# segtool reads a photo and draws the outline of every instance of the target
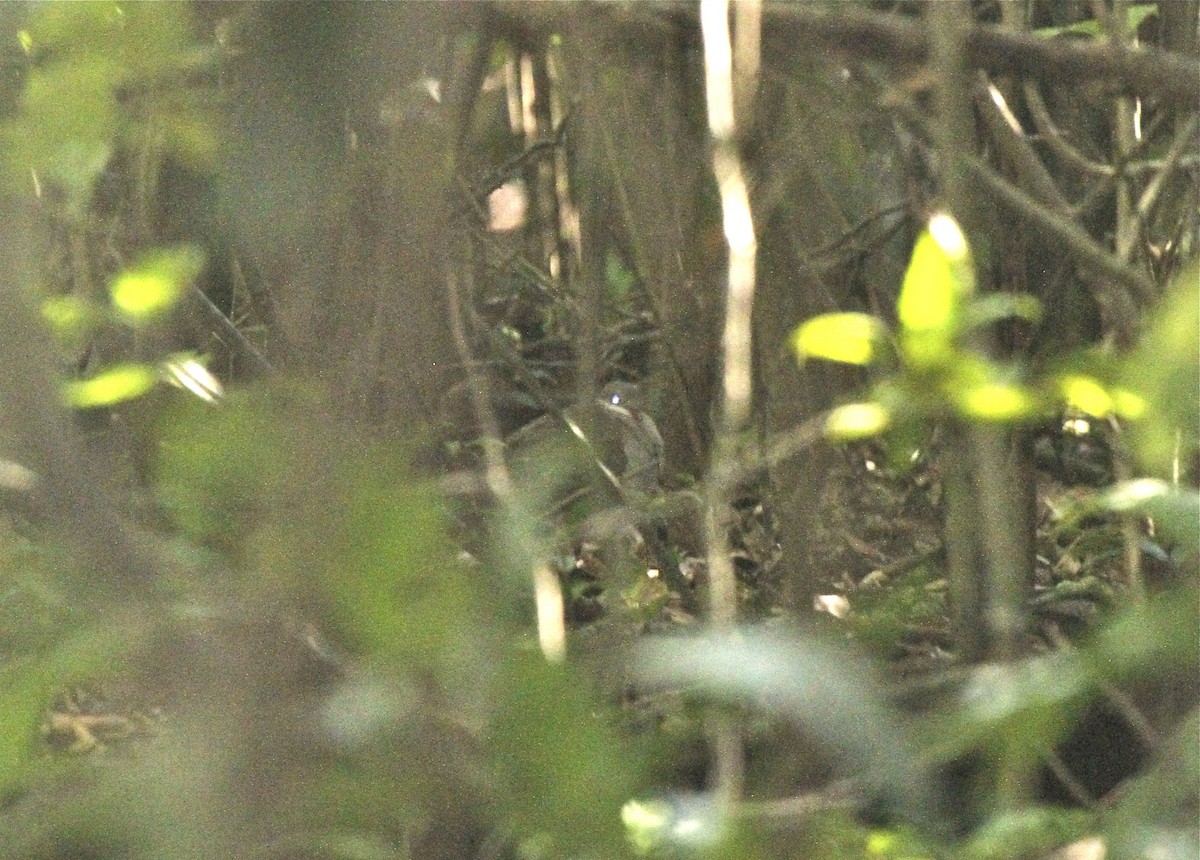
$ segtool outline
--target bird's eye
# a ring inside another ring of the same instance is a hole
[[[620,405],[622,399],[621,394],[617,392],[612,392],[609,397],[610,402],[614,405]]]

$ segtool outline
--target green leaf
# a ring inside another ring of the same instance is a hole
[[[110,406],[137,398],[151,389],[156,382],[157,373],[151,366],[129,363],[112,367],[89,379],[68,381],[65,385],[66,398],[69,405],[76,408],[89,408]]]
[[[617,254],[611,251],[606,255],[605,268],[605,279],[610,298],[615,302],[621,302],[629,296],[635,283],[635,276],[625,265]]]
[[[110,293],[117,312],[132,324],[140,324],[160,317],[173,306],[202,270],[205,258],[203,253],[197,246],[186,245],[175,248],[160,250],[147,257],[134,267],[118,275],[110,284]]]
[[[25,80],[19,113],[0,129],[4,155],[0,163],[7,180],[22,187],[50,184],[63,190],[69,214],[80,216],[88,202],[96,181],[120,141],[140,150],[149,141],[196,161],[215,151],[213,136],[203,130],[211,124],[211,115],[188,86],[183,74],[208,61],[208,54],[193,47],[191,10],[184,3],[141,3],[84,2],[35,4],[28,27],[17,37],[21,48],[34,61]]]
[[[1042,316],[1041,303],[1034,297],[1027,294],[999,293],[992,293],[977,297],[964,308],[964,325],[971,328],[979,328],[1006,319],[1018,319],[1033,323],[1039,322]]]
[[[1169,477],[1177,460],[1185,460],[1200,448],[1200,263],[1194,262],[1178,275],[1156,309],[1137,350],[1128,358],[1121,376],[1120,389],[1140,394],[1146,401],[1146,415],[1132,429],[1133,447],[1142,465],[1160,477]]]
[[[1010,422],[1024,419],[1032,415],[1036,407],[1036,401],[1027,388],[1017,384],[996,380],[989,380],[977,385],[956,389],[954,393],[960,412],[966,417],[982,421],[997,422]]]
[[[1093,500],[1093,510],[1124,512],[1136,511],[1154,519],[1156,533],[1185,557],[1194,557],[1200,553],[1200,495],[1191,490],[1176,488],[1164,481],[1151,478],[1141,478],[1118,483]]]
[[[115,73],[113,63],[102,56],[35,70],[28,76],[19,117],[4,127],[7,169],[12,177],[28,183],[32,172],[38,182],[59,184],[66,193],[69,208],[80,211],[90,196],[92,185],[111,157],[118,123],[116,102],[108,85]]]
[[[836,313],[822,315],[807,321],[797,328],[791,341],[799,359],[815,358],[857,365],[866,365],[875,359],[878,345],[882,341],[886,331],[881,321],[874,317],[859,313]]]
[[[985,822],[961,849],[964,860],[1018,860],[1022,858],[1046,856],[1055,849],[1087,835],[1093,816],[1088,813],[1075,810],[1062,810],[1045,807],[1033,807],[1004,812]]]
[[[897,311],[901,327],[901,346],[906,361],[915,368],[927,368],[953,362],[956,351],[954,340],[962,324],[963,300],[974,291],[973,264],[966,239],[955,221],[949,215],[937,214],[931,218],[928,227],[919,237],[898,298]]]
[[[747,703],[791,721],[847,772],[858,774],[884,805],[893,805],[914,821],[929,820],[934,790],[919,762],[912,736],[881,695],[882,687],[865,661],[841,641],[824,639],[814,634],[772,635],[744,628],[736,636],[672,637],[646,642],[639,650],[635,672],[649,686],[688,686],[724,702]]]
[[[1112,857],[1152,857],[1164,860],[1189,860],[1195,856],[1195,788],[1200,780],[1200,711],[1193,709],[1173,734],[1157,744],[1155,761],[1147,772],[1123,787],[1120,798],[1104,817],[1103,827],[1110,844]]]
[[[93,674],[108,669],[148,631],[146,624],[127,616],[122,623],[84,627],[46,651],[6,661],[0,668],[0,794],[6,794],[8,789],[25,775],[26,769],[36,758],[36,741],[39,721],[55,690]]]
[[[622,807],[633,792],[640,765],[586,692],[586,686],[564,666],[548,664],[533,652],[517,653],[505,668],[506,679],[496,686],[500,699],[489,734],[501,788],[498,795],[523,837],[538,837],[550,853],[541,856],[616,858],[627,855],[622,823]]]

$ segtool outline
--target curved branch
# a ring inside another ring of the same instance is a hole
[[[1200,101],[1200,63],[1154,49],[1132,49],[1107,43],[1043,38],[978,26],[968,31],[965,38],[965,63],[991,72],[1069,81],[1102,78],[1118,82],[1128,94],[1153,95],[1191,107]],[[872,15],[840,10],[834,14],[817,13],[802,6],[770,6],[764,31],[764,50],[793,57],[797,43],[818,42],[879,60],[921,63],[928,60],[931,39],[923,24],[890,16]]]

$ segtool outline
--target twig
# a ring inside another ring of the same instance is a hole
[[[1122,341],[1128,343],[1134,341],[1139,323],[1136,307],[1129,292],[1139,296],[1153,295],[1153,286],[1144,275],[1127,267],[1111,254],[1096,244],[1082,228],[1029,197],[999,176],[980,160],[971,157],[966,164],[972,177],[991,193],[997,202],[1015,214],[1026,219],[1061,241],[1082,265],[1093,272],[1086,280],[1093,296],[1107,313],[1108,320]]]
[[[1127,263],[1131,260],[1139,232],[1148,219],[1165,185],[1165,181],[1188,149],[1200,121],[1200,117],[1193,115],[1190,120],[1179,128],[1163,161],[1163,165],[1145,189],[1138,202],[1133,217],[1124,225],[1125,229],[1119,233],[1116,241],[1117,257]]]
[[[1042,141],[1059,157],[1088,173],[1110,177],[1115,175],[1115,170],[1109,165],[1093,161],[1073,146],[1069,144],[1061,131],[1054,122],[1035,81],[1025,81],[1023,88],[1025,102]]]
[[[478,371],[467,340],[458,277],[448,265],[447,276],[447,300],[454,344],[466,373],[473,410],[481,431],[485,481],[488,491],[515,532],[518,552],[533,564],[531,572],[536,608],[539,644],[546,659],[557,662],[565,656],[565,618],[563,593],[557,577],[545,562],[536,560],[537,555],[532,552],[521,528],[522,513],[516,499],[511,475],[504,460],[499,424],[492,408],[487,377]]]
[[[197,287],[193,286],[186,300],[186,311],[194,316],[196,323],[209,329],[219,337],[223,343],[231,347],[235,357],[246,361],[247,369],[256,375],[269,376],[275,372],[273,365],[251,344],[228,317]]]
[[[983,186],[1002,206],[1033,223],[1062,242],[1084,268],[1081,275],[1098,304],[1105,310],[1107,320],[1124,344],[1134,341],[1139,321],[1135,304],[1130,294],[1148,298],[1154,294],[1153,286],[1147,277],[1125,265],[1112,254],[1101,247],[1067,214],[1059,214],[1045,201],[1037,201],[995,173],[990,166],[977,157],[969,155],[964,159],[965,168],[972,179]],[[898,104],[896,108],[906,123],[927,140],[933,139],[933,131],[924,117],[912,104]],[[883,86],[881,77],[867,73],[876,85]]]
[[[1192,108],[1200,99],[1200,64],[1178,55],[1147,48],[1131,49],[1120,45],[1059,39],[1055,40],[978,26],[965,33],[964,60],[969,67],[987,69],[990,73],[1053,79],[1057,81],[1112,80],[1133,95],[1151,95]],[[802,4],[781,4],[768,7],[764,50],[794,56],[799,43],[818,41],[863,56],[893,63],[922,63],[927,61],[933,39],[925,25],[893,16],[873,15],[841,9],[831,14],[813,11]]]
[[[1018,186],[1061,217],[1069,217],[1070,206],[1055,184],[1052,176],[1030,144],[1019,123],[1013,115],[998,88],[982,75],[975,86],[974,102],[992,138],[998,147],[1002,162],[1018,177]]]
[[[1060,783],[1074,801],[1084,808],[1095,809],[1097,805],[1096,799],[1068,767],[1059,755],[1051,749],[1042,750],[1041,757],[1046,766]]]
[[[855,809],[861,806],[863,789],[855,780],[841,780],[825,786],[822,790],[788,797],[764,801],[738,803],[732,811],[736,818],[760,821],[795,821],[804,819],[816,814],[838,810]]]
[[[1104,698],[1136,733],[1149,750],[1158,750],[1162,744],[1162,737],[1138,707],[1126,693],[1111,682],[1103,679],[1097,681],[1097,686]],[[1072,652],[1076,650],[1072,642],[1055,626],[1048,628],[1048,637],[1053,645],[1060,650]]]

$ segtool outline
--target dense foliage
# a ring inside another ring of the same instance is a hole
[[[25,858],[894,858],[1193,857],[1200,836],[1200,418],[1200,155],[1197,151],[1200,2],[863,2],[651,4],[152,4],[101,2],[5,5],[0,327],[0,857]],[[719,116],[722,27],[730,117]]]

